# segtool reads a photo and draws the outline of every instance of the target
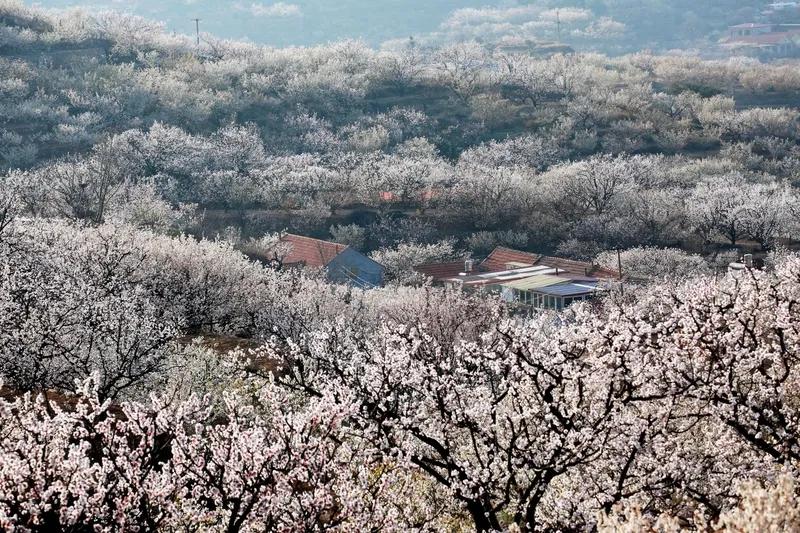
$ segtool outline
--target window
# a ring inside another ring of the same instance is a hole
[[[513,289],[512,291],[513,295],[513,301],[516,303],[523,303],[523,300],[524,296],[523,291],[521,291],[517,289]]]

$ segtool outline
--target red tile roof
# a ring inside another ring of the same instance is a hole
[[[781,44],[782,43],[791,41],[793,38],[798,37],[798,32],[794,31],[790,32],[768,33],[763,34],[746,36],[738,36],[732,37],[726,42],[729,44],[744,44],[767,45]]]
[[[524,266],[540,266],[559,269],[559,274],[580,278],[578,279],[592,278],[615,279],[619,277],[616,270],[606,268],[590,263],[526,252],[503,247],[496,247],[489,256],[480,263],[475,265],[474,274],[500,272]],[[413,268],[417,271],[439,281],[458,277],[464,270],[464,261],[418,265]]]
[[[508,270],[507,263],[516,263],[525,264],[531,266],[536,266],[542,255],[519,251],[504,247],[496,247],[486,259],[481,263],[481,267],[485,270],[490,272]]]
[[[503,247],[498,247],[481,263],[481,267],[488,271],[499,271],[506,270],[509,263],[522,263],[534,266],[545,266],[561,270],[568,274],[586,277],[607,278],[617,278],[618,274],[615,270],[604,268],[591,263],[519,251]]]
[[[318,268],[326,266],[336,257],[346,249],[347,245],[325,241],[308,237],[291,234],[284,234],[280,240],[283,243],[288,243],[290,247],[289,251],[283,259],[283,263],[287,265],[300,265]]]
[[[586,262],[572,260],[547,256],[543,256],[537,264],[559,269],[559,271],[563,271],[569,275],[581,277],[588,277],[610,279],[614,279],[619,277],[617,271]]]
[[[414,270],[433,279],[438,280],[456,277],[464,271],[465,261],[458,261],[443,263],[418,265],[414,267]]]

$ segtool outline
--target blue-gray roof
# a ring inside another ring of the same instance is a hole
[[[538,288],[533,291],[543,294],[555,296],[575,296],[596,293],[596,288],[594,284],[586,283],[577,284],[573,283],[565,283],[561,284]]]

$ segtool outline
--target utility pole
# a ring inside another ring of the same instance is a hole
[[[557,9],[556,12],[557,33],[557,37],[559,44],[561,41],[561,27],[560,14],[560,10]]]
[[[201,19],[197,18],[193,18],[195,19],[190,19],[194,21],[195,21],[196,29],[196,45],[199,49],[200,44],[199,23]]]

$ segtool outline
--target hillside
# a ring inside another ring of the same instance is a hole
[[[0,1],[0,531],[26,532],[391,533],[699,532],[800,531],[800,92],[800,61],[709,60],[687,49],[712,41],[728,23],[754,14],[750,1],[556,0],[474,7],[462,2],[322,2],[133,2],[130,6],[166,21],[97,10],[51,11]],[[271,31],[285,20],[270,42],[309,42],[313,47],[275,47],[203,34],[199,41],[168,29],[190,10],[229,31]],[[373,46],[412,27],[420,33]],[[326,34],[351,38],[318,44]],[[334,28],[317,34],[322,17]],[[740,30],[773,32],[766,24]],[[683,50],[664,52],[673,38]]]
[[[685,197],[703,199],[703,187],[716,179],[764,190],[748,201],[761,202],[795,180],[800,160],[796,146],[798,77],[792,65],[755,63],[751,60],[705,61],[689,56],[632,55],[615,58],[590,54],[534,56],[468,42],[428,50],[409,43],[395,51],[377,51],[352,41],[305,49],[278,49],[225,41],[207,41],[198,50],[190,40],[170,35],[146,20],[117,15],[59,15],[21,8],[5,9],[0,65],[3,72],[0,165],[13,172],[8,179],[26,192],[32,210],[43,213],[72,210],[59,199],[78,183],[111,182],[120,196],[101,195],[91,217],[101,219],[110,199],[145,193],[173,208],[189,203],[205,215],[192,232],[219,232],[228,226],[248,237],[286,228],[326,238],[333,226],[355,226],[368,250],[392,245],[409,238],[424,242],[450,236],[463,243],[474,234],[517,231],[517,241],[587,259],[610,246],[668,245],[711,254],[742,239],[765,249],[790,236],[771,224],[748,231],[714,220],[715,229],[692,225]],[[579,180],[584,173],[622,173],[631,185],[612,182],[613,191],[586,190]],[[558,191],[566,175],[578,189]],[[692,169],[691,179],[680,175],[676,169]],[[388,231],[397,216],[404,224]],[[620,216],[627,221],[625,229],[615,225]],[[64,190],[50,187],[62,181]]]

